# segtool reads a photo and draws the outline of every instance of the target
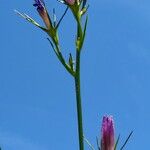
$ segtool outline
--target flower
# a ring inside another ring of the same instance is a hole
[[[51,28],[51,21],[45,6],[45,4],[43,0],[35,0],[35,4],[32,5],[38,8],[37,9],[37,10],[39,14],[43,20],[48,30],[49,29]]]
[[[101,150],[114,150],[115,143],[114,134],[114,124],[112,116],[104,116],[102,121],[101,136]]]
[[[65,2],[69,5],[74,5],[75,1],[76,0],[65,0]]]
[[[33,4],[33,6],[37,7],[38,12],[41,13],[45,10],[47,10],[45,8],[45,4],[43,0],[35,0],[35,4]]]

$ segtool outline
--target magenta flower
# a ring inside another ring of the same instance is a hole
[[[49,17],[48,13],[46,9],[45,4],[43,0],[35,0],[35,4],[32,5],[38,8],[37,9],[37,10],[39,14],[43,20],[48,30],[49,29],[51,28],[51,21]]]
[[[112,116],[104,116],[103,119],[102,123],[101,136],[101,150],[114,150],[115,143],[114,134],[114,125]]]
[[[69,5],[74,5],[75,1],[76,0],[65,0],[65,2]]]

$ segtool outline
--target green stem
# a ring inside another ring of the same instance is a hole
[[[66,63],[62,55],[62,53],[61,53],[58,45],[56,45],[57,52],[56,50],[56,53],[58,54],[56,54],[58,58],[62,64],[71,75],[75,77],[75,72],[71,69],[69,65],[67,64]]]
[[[77,51],[76,54],[76,74],[74,78],[75,80],[76,97],[77,110],[78,126],[79,142],[79,146],[80,150],[84,150],[84,143],[83,130],[82,115],[82,108],[81,97],[80,82],[80,51]]]
[[[73,69],[67,64],[60,50],[58,36],[56,32],[54,31],[53,30],[54,34],[53,32],[54,36],[52,36],[51,32],[46,33],[50,36],[50,37],[52,40],[52,43],[51,41],[51,40],[50,40],[48,39],[52,47],[52,48],[54,51],[57,57],[62,64],[69,73],[74,77],[75,77],[75,73]],[[55,44],[55,48],[54,46]]]

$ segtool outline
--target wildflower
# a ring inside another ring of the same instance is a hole
[[[114,150],[115,143],[114,134],[114,125],[112,116],[104,116],[103,119],[102,123],[101,136],[101,150]]]
[[[69,5],[74,5],[75,1],[76,0],[65,0],[65,2]]]
[[[43,20],[48,30],[49,29],[51,28],[51,21],[45,6],[45,4],[43,0],[35,0],[35,4],[32,5],[38,8],[37,9],[37,10],[39,14]]]

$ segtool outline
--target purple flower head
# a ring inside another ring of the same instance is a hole
[[[66,3],[70,5],[74,5],[75,1],[76,0],[65,0]]]
[[[114,136],[114,124],[112,116],[104,116],[103,119],[102,123],[101,136],[101,150],[114,150],[115,141]]]
[[[51,21],[47,12],[44,1],[42,0],[35,0],[35,4],[32,5],[38,8],[37,9],[37,10],[39,14],[43,20],[48,30],[49,29],[51,28]]]

